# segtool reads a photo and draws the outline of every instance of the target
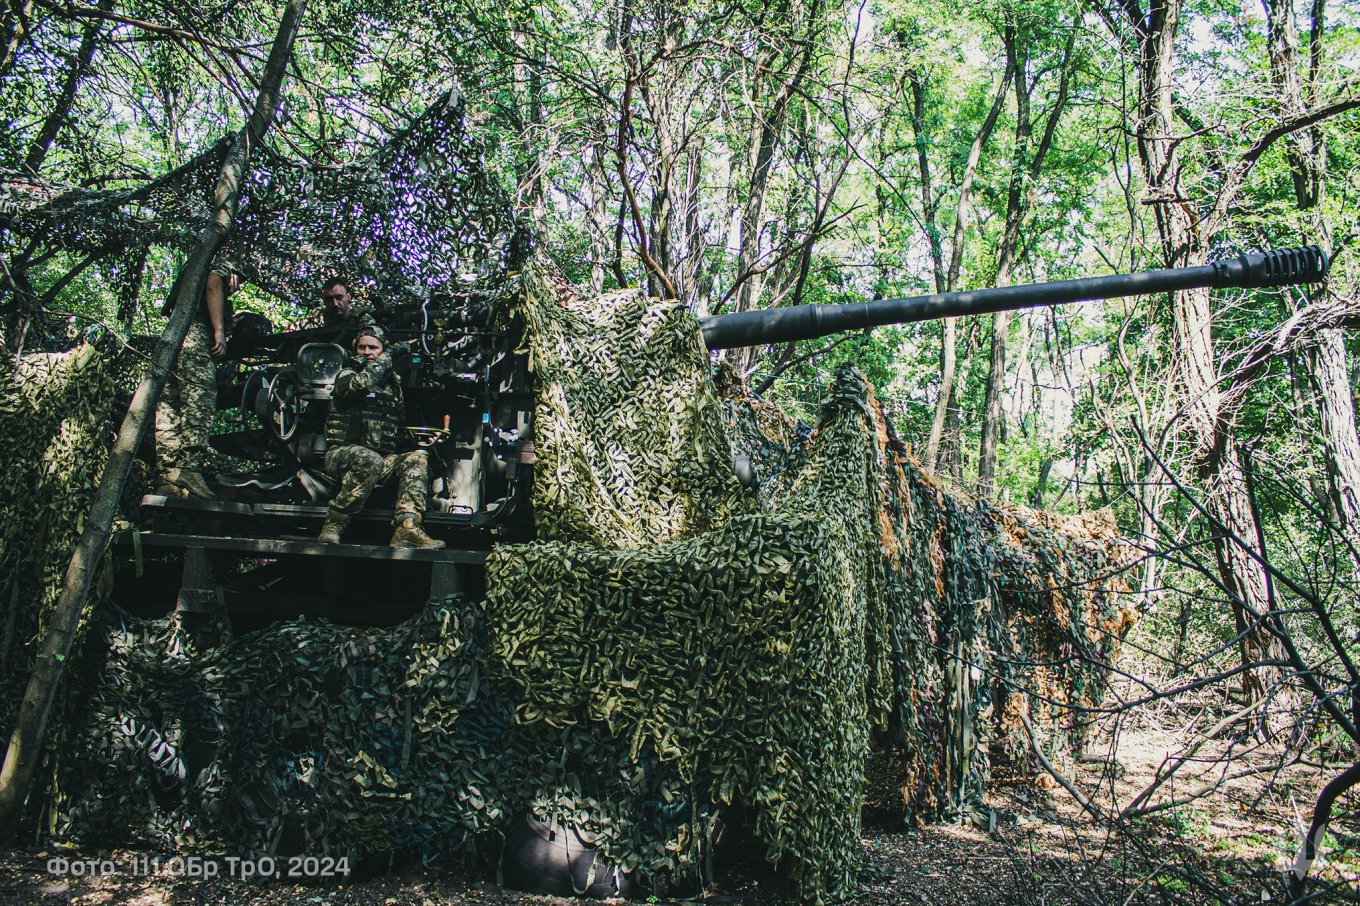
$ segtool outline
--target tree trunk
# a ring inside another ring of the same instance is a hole
[[[963,399],[967,391],[965,384],[966,364],[976,350],[977,345],[974,338],[979,320],[975,318],[967,321],[967,328],[962,339],[963,361],[956,369],[954,381],[947,401],[944,424],[941,436],[938,463],[938,474],[949,479],[956,487],[964,487],[964,451],[965,428],[963,421]]]
[[[941,379],[930,432],[928,436],[925,460],[927,466],[937,473],[943,473],[943,464],[941,460],[942,440],[949,407],[954,395],[957,365],[957,317],[947,317],[942,321],[942,340],[940,357]]]
[[[1056,96],[1038,144],[1027,161],[1032,130],[1031,96],[1038,84],[1028,80],[1028,51],[1020,42],[1014,27],[1007,26],[1003,34],[1009,69],[1012,73],[1016,103],[1016,139],[1007,199],[1006,219],[1000,244],[996,286],[1010,285],[1019,252],[1020,231],[1030,209],[1033,185],[1039,176],[1067,102],[1070,70],[1077,30],[1074,22],[1058,68],[1059,82]],[[992,342],[979,448],[978,493],[987,497],[995,491],[996,455],[1000,440],[1004,406],[1006,355],[1010,318],[1009,312],[1001,311],[993,316]]]
[[[612,259],[610,237],[613,227],[610,208],[611,199],[608,187],[609,176],[604,159],[605,152],[599,144],[588,149],[589,156],[585,167],[587,187],[590,197],[590,208],[587,222],[589,235],[591,264],[590,285],[592,295],[602,294],[606,275]]]
[[[701,193],[703,185],[703,165],[705,157],[702,139],[692,144],[688,149],[684,192],[682,198],[682,215],[679,220],[680,242],[684,264],[681,280],[685,288],[683,297],[692,310],[701,314],[706,314],[706,301],[701,308],[700,298],[702,294],[700,288],[705,268],[704,253],[705,249],[704,224],[701,215]]]
[[[1287,661],[1287,655],[1279,639],[1267,627],[1279,618],[1274,611],[1263,567],[1238,540],[1255,547],[1258,527],[1249,499],[1241,462],[1235,447],[1226,446],[1216,462],[1201,464],[1200,476],[1207,493],[1206,507],[1222,525],[1214,530],[1213,546],[1219,574],[1231,600],[1241,664],[1259,666],[1243,673],[1243,692],[1248,704],[1269,699],[1274,703],[1262,716],[1260,725],[1266,736],[1272,736],[1286,727],[1295,696],[1282,668],[1264,663]]]
[[[957,290],[971,208],[971,192],[982,151],[991,136],[1007,95],[1014,71],[1009,62],[993,99],[988,115],[972,144],[960,184],[956,205],[954,234],[950,260],[945,276],[943,293]],[[958,318],[946,318],[943,323],[941,357],[941,382],[927,445],[926,464],[938,474],[959,474],[957,481],[961,481],[961,467],[956,454],[953,463],[944,462],[942,441],[951,403],[956,405],[955,388],[957,369],[957,350]],[[957,454],[960,447],[956,444],[953,448]]]
[[[1044,507],[1046,488],[1054,461],[1053,456],[1046,456],[1042,458],[1033,490],[1030,496],[1030,503],[1033,508],[1040,510]]]
[[[1007,25],[1004,36],[1009,70],[1014,73],[1014,89],[1016,104],[1016,131],[1007,196],[1006,216],[998,254],[997,286],[1008,286],[1018,249],[1020,228],[1027,210],[1025,178],[1029,170],[1025,163],[1031,133],[1030,92],[1033,88],[1028,79],[1028,58],[1019,46],[1014,28]],[[1003,310],[993,314],[988,374],[984,395],[983,417],[980,432],[977,489],[980,496],[991,496],[995,490],[996,455],[999,444],[1006,370],[1006,346],[1009,334],[1010,312]]]
[[[678,11],[665,13],[657,28],[658,64],[638,72],[638,89],[646,107],[653,130],[654,152],[649,166],[651,195],[649,207],[651,253],[658,269],[668,276],[677,301],[693,305],[692,263],[687,259],[691,244],[685,233],[691,181],[699,176],[694,167],[696,152],[702,150],[703,134],[689,129],[686,122],[696,98],[683,96],[682,85],[685,74],[670,58],[685,40],[688,24],[684,14]],[[659,281],[649,277],[650,293],[659,293]]]
[[[67,121],[81,83],[87,74],[97,48],[100,23],[99,19],[91,19],[85,26],[80,46],[63,81],[62,87],[38,134],[29,147],[25,160],[25,168],[35,175],[40,171],[53,141]],[[100,0],[97,9],[101,12],[107,12],[113,7],[113,0]]]
[[[1214,531],[1215,568],[1230,598],[1234,620],[1242,636],[1239,646],[1243,665],[1256,667],[1243,673],[1243,688],[1249,702],[1260,701],[1266,690],[1278,689],[1271,712],[1262,722],[1268,734],[1278,725],[1278,717],[1292,708],[1292,695],[1283,687],[1281,670],[1262,661],[1284,660],[1283,648],[1260,618],[1269,611],[1264,576],[1259,566],[1228,534],[1250,545],[1258,537],[1237,454],[1231,443],[1229,415],[1223,411],[1217,378],[1209,291],[1202,289],[1176,293],[1172,307],[1174,336],[1173,379],[1182,399],[1195,468],[1206,494],[1205,506],[1221,527]],[[1173,89],[1175,44],[1183,0],[1152,0],[1146,11],[1131,2],[1120,7],[1137,41],[1138,95],[1134,129],[1140,162],[1155,218],[1165,266],[1202,265],[1207,259],[1207,237],[1214,225],[1202,223],[1181,194],[1180,138],[1175,123]],[[1223,208],[1226,200],[1220,197],[1214,203]]]
[[[821,14],[821,0],[813,0],[807,12],[807,30],[798,59],[770,101],[768,109],[761,112],[753,123],[749,151],[749,190],[742,208],[736,279],[740,281],[733,311],[750,311],[760,306],[762,279],[758,266],[761,256],[761,222],[775,156],[781,141],[790,103],[799,91],[808,72],[817,43],[814,39]],[[728,350],[727,357],[739,373],[746,375],[751,371],[758,349],[751,347]]]
[[[1298,426],[1312,426],[1314,421],[1311,415],[1319,410],[1319,391],[1315,388],[1317,363],[1311,359],[1316,354],[1316,350],[1304,350],[1300,356],[1287,357],[1292,407],[1290,416]],[[1313,450],[1305,448],[1307,479],[1315,505],[1326,521],[1335,522],[1339,520],[1326,474],[1326,465],[1318,468],[1317,456]],[[1321,455],[1326,456],[1325,445]]]
[[[34,0],[11,0],[6,3],[4,12],[0,16],[0,76],[6,75],[12,68],[20,46],[31,30],[31,18],[34,6]]]
[[[1360,448],[1344,338],[1340,328],[1321,331],[1317,348],[1310,358],[1320,427],[1324,444],[1329,505],[1339,524],[1352,572],[1352,583],[1360,582]],[[1309,85],[1302,85],[1297,58],[1298,45],[1292,0],[1269,0],[1268,7],[1268,53],[1278,101],[1285,115],[1298,115],[1308,111],[1308,97],[1317,97],[1316,79],[1321,65],[1321,42],[1313,41],[1309,59]],[[1286,150],[1299,209],[1318,213],[1325,198],[1327,158],[1325,141],[1320,131],[1305,130],[1287,137]],[[1311,12],[1313,35],[1320,34],[1325,13],[1325,0],[1315,0]],[[1330,245],[1326,218],[1316,213],[1311,219],[1323,241]],[[1313,302],[1324,301],[1331,290],[1325,286],[1312,294]]]
[[[1263,568],[1242,545],[1255,545],[1257,526],[1247,494],[1242,469],[1223,407],[1215,364],[1209,291],[1200,289],[1178,293],[1173,312],[1177,343],[1177,364],[1197,474],[1206,495],[1205,506],[1219,525],[1213,529],[1213,547],[1219,579],[1227,593],[1239,639],[1241,664],[1257,666],[1243,673],[1243,691],[1249,704],[1271,697],[1274,703],[1260,724],[1268,737],[1280,730],[1293,706],[1293,696],[1279,667],[1266,664],[1287,659],[1281,643],[1267,628],[1273,617]],[[1184,247],[1195,247],[1197,264],[1206,258],[1188,233],[1178,236]]]
[[[1360,583],[1360,437],[1357,433],[1354,399],[1351,390],[1344,337],[1340,328],[1321,331],[1314,359],[1314,377],[1318,390],[1318,411],[1326,451],[1327,475],[1332,505],[1345,540],[1352,569],[1352,589]]]
[[[517,104],[520,110],[517,116],[519,155],[516,179],[519,207],[526,212],[533,230],[539,235],[543,235],[546,227],[546,192],[544,176],[544,146],[547,136],[547,130],[544,122],[543,73],[546,66],[546,45],[541,51],[535,48],[536,36],[526,22],[521,21],[511,39],[519,49],[519,61],[514,65],[516,83],[525,86]]]
[[[1010,321],[1009,312],[999,310],[993,316],[988,373],[985,388],[978,463],[977,492],[980,496],[992,496],[995,491],[996,455],[1000,437],[1000,427],[1004,414],[1002,410],[1006,369],[1006,348]],[[1006,285],[998,279],[998,285]]]
[[[169,323],[154,352],[150,370],[140,383],[105,465],[84,530],[71,559],[60,596],[53,609],[33,673],[25,691],[0,774],[0,839],[10,839],[18,828],[21,809],[42,748],[51,707],[85,607],[89,589],[108,542],[110,530],[135,454],[149,427],[164,384],[198,308],[199,300],[212,260],[232,226],[251,149],[259,143],[274,118],[280,99],[280,89],[306,0],[288,0],[264,71],[254,110],[234,142],[222,168],[215,191],[213,216],[190,259]]]
[[[934,196],[933,177],[928,153],[929,139],[926,133],[926,84],[920,73],[910,68],[907,72],[907,80],[911,87],[912,99],[912,122],[917,159],[922,210],[922,220],[932,264],[932,272],[936,293],[946,292],[947,276],[944,260],[942,234],[937,221],[938,202]]]

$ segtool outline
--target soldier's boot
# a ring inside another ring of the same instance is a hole
[[[404,514],[397,517],[394,531],[388,546],[394,548],[439,549],[445,548],[445,542],[433,538],[426,534],[421,525],[420,516],[416,514]]]
[[[206,500],[216,500],[217,496],[200,473],[196,470],[176,467],[166,470],[161,477],[159,491],[167,496],[190,497]]]
[[[349,517],[329,509],[327,515],[317,539],[319,543],[335,544],[340,542],[342,533],[349,522]]]

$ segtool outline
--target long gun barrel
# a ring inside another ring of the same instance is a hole
[[[986,289],[859,303],[811,305],[711,316],[701,320],[704,339],[709,349],[740,347],[818,338],[834,333],[886,325],[1041,306],[1197,288],[1253,288],[1319,282],[1326,276],[1330,258],[1318,245],[1300,248],[1248,253],[1199,266]]]

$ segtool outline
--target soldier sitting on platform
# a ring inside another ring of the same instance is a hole
[[[385,349],[385,336],[380,326],[367,325],[360,328],[355,348],[357,355],[336,379],[331,410],[326,423],[326,472],[340,482],[318,539],[322,543],[337,543],[349,520],[362,509],[374,486],[381,480],[395,474],[399,480],[391,547],[437,549],[445,544],[428,536],[420,526],[429,488],[427,451],[396,452],[404,417],[402,387],[393,367],[391,353]]]

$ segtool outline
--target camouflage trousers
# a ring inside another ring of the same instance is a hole
[[[350,518],[359,512],[378,483],[395,475],[398,481],[395,515],[422,514],[426,508],[429,487],[427,450],[418,450],[400,454],[383,455],[362,445],[343,445],[328,450],[325,459],[325,472],[340,481],[340,487],[330,502],[331,510]]]
[[[211,356],[211,330],[207,324],[196,321],[191,324],[175,366],[167,380],[156,412],[155,433],[158,467],[161,474],[175,467],[198,471],[203,468],[216,409],[216,366]]]

